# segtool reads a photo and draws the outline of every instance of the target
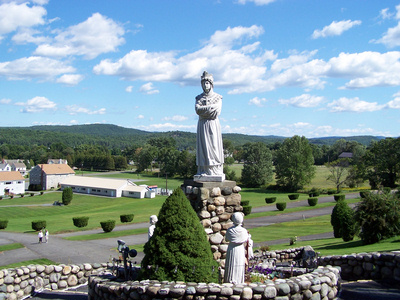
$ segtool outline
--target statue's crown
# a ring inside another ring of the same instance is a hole
[[[201,81],[206,80],[210,81],[213,85],[213,75],[209,73],[206,71],[204,71],[201,77]]]

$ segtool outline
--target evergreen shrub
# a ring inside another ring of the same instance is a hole
[[[334,199],[337,203],[339,200],[345,200],[345,194],[334,194]]]
[[[336,193],[338,191],[335,189],[328,189],[327,192],[328,195],[331,195]]]
[[[342,199],[340,199],[332,210],[331,219],[331,225],[333,226],[334,236],[336,238],[342,238],[345,242],[353,240],[354,236],[356,233],[356,224],[353,211],[347,203]]]
[[[370,244],[378,242],[381,240],[395,236],[400,234],[400,201],[397,196],[390,194],[376,194],[370,193],[367,197],[357,204],[355,212],[355,219],[360,227],[361,230],[359,236],[365,244]]]
[[[115,220],[108,220],[100,222],[100,224],[104,232],[111,232],[115,227],[115,222],[116,224]]]
[[[391,193],[391,188],[389,187],[383,187],[383,193],[387,194]]]
[[[275,202],[277,198],[275,197],[266,197],[265,200],[266,203],[269,204],[274,203]]]
[[[243,206],[243,214],[246,216],[250,214],[252,209],[252,206]]]
[[[80,217],[72,217],[74,226],[78,227],[79,228],[86,227],[88,225],[89,217],[87,216],[84,216]]]
[[[33,197],[34,195],[34,193],[30,193],[30,196]]]
[[[366,198],[370,193],[370,191],[360,191],[359,193],[361,198]]]
[[[244,206],[242,207],[247,206],[248,206],[250,201],[248,200],[242,200],[241,202],[241,206]]]
[[[132,222],[134,217],[134,214],[123,214],[125,215],[120,215],[120,220],[123,224],[124,223]]]
[[[203,227],[201,224],[197,215],[181,189],[177,188],[165,201],[160,210],[157,223],[153,235],[144,246],[144,257],[141,264],[141,279],[147,279],[163,281],[206,282],[218,282],[218,264],[213,258],[210,245]]]
[[[2,198],[4,197],[0,196],[0,200],[4,199]]]
[[[6,219],[0,219],[0,229],[6,229],[8,225],[8,220]]]
[[[71,187],[65,187],[62,193],[62,203],[65,205],[69,205],[71,202],[73,198],[73,192]]]
[[[316,206],[318,202],[318,197],[310,197],[309,196],[308,201],[309,206]]]
[[[33,230],[38,231],[46,227],[46,221],[44,220],[35,220],[37,221],[32,221],[31,224]]]
[[[25,195],[24,194],[20,194],[20,198],[23,198]]]
[[[288,197],[290,200],[297,200],[298,199],[300,194],[299,193],[295,193],[293,194],[289,194]]]
[[[276,204],[276,208],[280,211],[284,211],[286,207],[286,202],[277,202]]]

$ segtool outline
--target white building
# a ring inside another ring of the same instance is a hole
[[[13,162],[11,165],[11,170],[14,171],[19,171],[23,177],[24,175],[25,177],[27,170],[25,163],[21,162]]]
[[[41,164],[34,167],[30,172],[29,181],[30,185],[33,184],[40,184],[43,190],[47,190],[53,188],[59,188],[60,182],[69,177],[75,175],[75,172],[68,165],[64,164]]]
[[[120,196],[135,198],[143,198],[147,197],[152,198],[154,197],[154,193],[150,193],[148,188],[145,186],[138,186],[133,183],[129,180],[119,179],[112,179],[95,177],[75,176],[66,178],[60,182],[61,190],[67,187],[72,187],[73,192],[103,196],[112,197],[122,197]]]
[[[11,171],[11,166],[7,163],[0,163],[0,172],[7,172]]]
[[[11,171],[7,172],[0,172],[0,196],[2,196],[10,194],[23,194],[25,191],[25,184],[24,179],[19,171]]]

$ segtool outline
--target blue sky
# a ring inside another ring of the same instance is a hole
[[[400,1],[355,0],[351,1],[289,0],[201,0],[152,1],[114,0],[56,0],[14,1],[0,0],[0,126],[67,125],[102,123],[150,131],[165,131],[178,130],[196,132],[197,117],[194,110],[194,97],[201,93],[200,76],[205,69],[214,75],[214,90],[223,96],[223,107],[220,119],[223,133],[240,133],[252,135],[276,135],[290,137],[297,134],[312,137],[370,135],[400,137]]]

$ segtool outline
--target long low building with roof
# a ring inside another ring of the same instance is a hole
[[[71,187],[73,192],[87,194],[102,196],[113,197],[119,197],[144,198],[152,198],[156,195],[153,191],[149,190],[147,186],[138,186],[130,180],[118,179],[112,179],[95,177],[77,176],[71,176],[66,178],[60,182],[61,190],[67,187]]]
[[[10,171],[8,172],[0,172],[0,196],[18,194],[24,194],[25,192],[25,182],[23,177],[19,171]]]

